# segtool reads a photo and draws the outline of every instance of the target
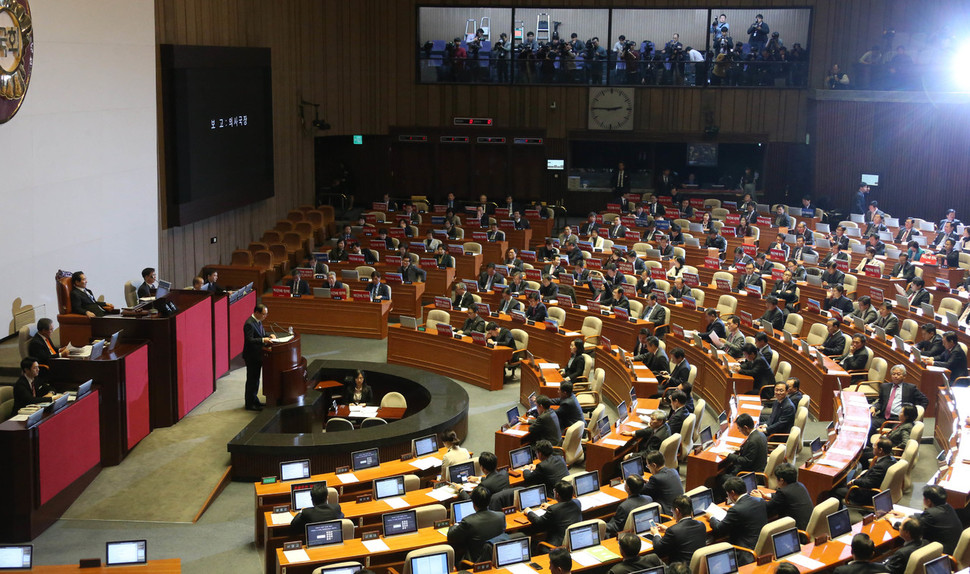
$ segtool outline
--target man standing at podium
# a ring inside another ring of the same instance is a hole
[[[264,346],[268,346],[275,337],[274,333],[266,336],[263,326],[263,322],[268,314],[268,308],[262,304],[258,304],[254,309],[253,315],[244,324],[244,345],[243,356],[246,366],[245,401],[245,410],[260,411],[264,405],[258,400],[257,393],[259,386],[262,364],[262,350]]]

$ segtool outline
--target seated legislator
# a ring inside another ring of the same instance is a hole
[[[495,264],[490,262],[486,265],[486,270],[480,273],[478,280],[479,289],[483,291],[491,291],[494,284],[504,284],[505,282],[503,276],[497,273]]]
[[[836,285],[843,285],[845,280],[845,273],[838,269],[837,261],[832,261],[828,263],[827,262],[826,271],[822,273],[821,279],[822,283],[822,287],[828,289],[833,287]]]
[[[670,404],[671,412],[668,418],[668,424],[670,428],[671,434],[681,433],[684,422],[689,414],[691,414],[692,408],[688,408],[688,401],[693,402],[685,391],[681,390],[674,390],[670,395]]]
[[[822,303],[822,309],[827,311],[832,308],[836,308],[842,311],[843,315],[850,314],[854,309],[852,301],[844,295],[845,289],[843,285],[835,285],[827,290],[827,296]]]
[[[797,408],[804,394],[800,390],[800,380],[796,377],[790,377],[785,381],[786,383],[788,397]]]
[[[657,288],[656,282],[650,275],[650,268],[645,268],[639,272],[636,287],[636,292],[638,296],[646,298]]]
[[[665,372],[669,371],[669,360],[665,352],[660,346],[659,339],[655,336],[647,336],[641,352],[628,359],[628,366],[632,366],[632,362],[640,362],[654,373]],[[645,327],[641,332],[646,331]]]
[[[656,451],[652,451],[646,454],[645,460],[650,476],[644,487],[643,492],[661,505],[662,513],[672,516],[676,497],[684,495],[684,489],[677,469],[666,467],[663,453]]]
[[[776,382],[774,385],[774,399],[771,404],[770,411],[767,416],[762,415],[763,420],[758,429],[763,433],[768,436],[775,434],[786,434],[790,432],[794,423],[796,408],[788,397],[787,386],[785,382]]]
[[[534,321],[538,323],[544,322],[547,316],[547,309],[540,296],[538,293],[530,293],[527,299],[527,308],[525,313],[527,320]]]
[[[517,348],[516,342],[509,329],[500,326],[493,322],[489,322],[485,327],[486,341],[495,345],[508,347],[514,350]]]
[[[959,255],[960,251],[956,248],[956,242],[951,238],[949,238],[945,241],[943,249],[941,249],[938,255],[941,261],[945,261],[946,267],[955,268],[959,267]]]
[[[915,228],[915,222],[913,218],[910,217],[905,220],[904,225],[900,227],[894,239],[894,242],[901,245],[906,245],[917,236],[921,235],[921,232]]]
[[[865,255],[857,265],[855,268],[856,272],[862,273],[867,265],[878,265],[879,261],[876,256],[877,256],[875,247],[870,246],[866,243]]]
[[[137,296],[140,298],[144,298],[155,297],[157,290],[157,286],[156,282],[157,278],[155,269],[149,267],[142,270],[143,283],[137,288]]]
[[[866,337],[861,334],[854,334],[852,339],[848,353],[839,359],[840,366],[847,371],[859,371],[864,370],[868,357],[868,353],[866,353]]]
[[[622,308],[629,311],[630,305],[630,301],[626,296],[622,287],[616,285],[612,290],[612,296],[610,299],[609,305],[613,308]]]
[[[521,259],[517,257],[517,251],[513,248],[509,248],[503,263],[508,269],[510,274],[515,270],[522,272],[524,269],[524,265]]]
[[[389,285],[381,281],[381,273],[375,270],[371,274],[370,278],[371,278],[367,288],[371,301],[378,302],[380,301],[391,300],[391,289]]]
[[[763,293],[764,285],[761,275],[756,272],[754,263],[749,261],[744,267],[745,271],[744,273],[739,275],[737,283],[735,287],[735,292],[744,292],[748,286],[758,287]]]
[[[87,287],[87,279],[85,273],[78,271],[72,274],[72,283],[73,287],[70,293],[70,299],[72,312],[78,314],[83,314],[89,317],[101,317],[107,314],[107,311],[115,309],[112,305],[103,302],[99,302],[95,299],[93,294]]]
[[[867,325],[876,321],[878,315],[872,304],[870,296],[862,296],[858,298],[856,305],[859,307],[847,316],[850,318],[858,318],[862,319],[863,323]]]
[[[719,316],[719,312],[714,308],[709,308],[705,311],[705,315],[708,322],[706,326],[706,330],[698,333],[700,335],[701,339],[707,342],[711,342],[711,333],[715,333],[720,339],[726,339],[726,328]]]
[[[567,259],[568,264],[575,267],[585,260],[582,251],[578,246],[578,240],[571,240],[563,243]]]
[[[363,255],[365,265],[372,265],[377,262],[371,249],[362,249],[359,243],[355,243],[349,247],[349,254],[354,255]]]
[[[607,524],[607,537],[611,538],[617,535],[623,529],[628,516],[633,510],[649,503],[654,502],[652,498],[643,494],[644,481],[642,476],[633,474],[629,474],[624,481],[624,487],[627,493],[627,499],[621,502],[618,506],[612,518]]]
[[[866,533],[858,533],[853,536],[851,542],[851,560],[846,564],[837,567],[833,570],[833,574],[876,574],[886,572],[887,568],[881,563],[871,561],[875,554],[875,545],[871,538]]]
[[[719,340],[716,345],[718,349],[722,350],[735,358],[740,358],[742,355],[742,348],[745,342],[745,336],[740,330],[740,320],[737,316],[733,315],[726,320],[727,328],[727,333],[725,339]]]
[[[560,429],[566,429],[573,424],[577,422],[584,421],[584,416],[580,405],[576,397],[573,392],[573,386],[571,382],[567,381],[563,381],[559,387],[559,397],[550,400],[552,405],[558,405],[559,409],[554,410],[558,419]]]
[[[929,303],[931,296],[929,292],[925,287],[925,283],[922,277],[915,277],[910,283],[910,293],[908,297],[910,306],[919,308],[924,303]]]
[[[558,259],[559,251],[553,245],[553,239],[547,237],[544,241],[543,245],[536,250],[536,257],[539,262],[550,262]]]
[[[14,384],[14,403],[13,412],[15,413],[27,405],[48,402],[55,396],[49,385],[38,380],[40,369],[39,363],[35,358],[28,356],[20,361],[21,375]]]
[[[338,280],[335,271],[329,271],[327,275],[324,279],[322,284],[322,288],[333,290],[335,289],[340,290],[344,289],[344,284]]]
[[[924,528],[923,537],[930,542],[938,542],[943,545],[943,553],[953,555],[960,537],[963,527],[957,512],[947,501],[947,491],[939,485],[927,485],[922,489],[924,512],[912,516],[921,521]]]
[[[544,503],[540,506],[546,511],[540,516],[530,508],[525,514],[537,531],[546,533],[546,541],[553,546],[562,546],[566,529],[573,524],[583,520],[579,502],[574,497],[574,488],[572,484],[564,480],[559,480],[552,489],[556,503],[551,505]]]
[[[704,248],[717,248],[722,255],[726,252],[727,246],[727,242],[725,238],[720,235],[715,227],[711,227],[707,238],[704,244]]]
[[[492,494],[488,489],[480,485],[472,489],[471,498],[475,512],[464,515],[462,520],[449,528],[447,534],[448,543],[454,549],[456,559],[466,559],[476,563],[486,557],[482,554],[486,548],[491,549],[486,543],[493,538],[504,533],[506,524],[505,515],[500,511],[488,510]]]
[[[469,478],[469,481],[477,484],[488,489],[491,494],[495,494],[509,488],[510,486],[509,477],[507,467],[497,471],[498,459],[494,453],[488,451],[484,451],[478,456],[479,466],[484,474],[480,477],[474,476]]]
[[[646,554],[640,556],[640,552],[642,544],[640,537],[631,532],[625,532],[618,537],[618,545],[622,558],[621,562],[613,565],[608,574],[630,574],[634,572],[639,572],[649,568],[653,568],[664,565],[657,555],[653,553]]]
[[[511,278],[509,282],[508,287],[506,290],[515,295],[523,294],[528,287],[523,277],[522,271],[511,267],[508,268]]]
[[[425,271],[413,265],[410,257],[402,257],[402,263],[398,270],[402,277],[402,281],[407,284],[417,283],[425,281],[426,275]]]
[[[968,375],[967,364],[967,356],[959,344],[957,335],[953,332],[947,332],[942,337],[943,352],[938,356],[932,359],[926,360],[926,363],[932,365],[951,370],[950,379],[954,380],[960,377],[964,377]]]
[[[452,302],[452,308],[456,310],[467,309],[471,308],[475,306],[475,302],[472,294],[467,291],[467,288],[464,282],[458,282],[455,286],[455,296]]]
[[[51,361],[55,358],[60,357],[65,357],[69,354],[66,346],[60,349],[56,349],[51,338],[53,331],[53,323],[51,319],[47,318],[42,318],[36,322],[37,332],[31,339],[28,344],[27,355],[36,359],[44,372],[49,369]]]
[[[906,404],[900,410],[897,424],[885,430],[880,430],[881,425],[874,425],[872,429],[872,434],[880,433],[882,437],[888,438],[891,442],[894,448],[904,448],[910,437],[914,424],[918,417],[918,412],[915,406],[911,404]],[[867,467],[874,454],[874,449],[871,445],[863,449],[860,459],[860,464],[863,468]]]
[[[849,262],[849,255],[843,251],[842,246],[836,242],[832,242],[830,253],[819,261],[819,265],[829,270],[829,265],[838,261],[841,260]],[[825,281],[823,272],[823,283]]]
[[[561,246],[565,246],[571,242],[575,244],[579,242],[579,238],[574,231],[571,225],[567,224],[563,226],[563,231],[558,237]]]
[[[497,242],[504,241],[506,237],[504,231],[498,229],[497,222],[491,222],[489,225],[489,229],[486,235],[486,240],[489,242]]]
[[[529,221],[521,216],[520,212],[516,211],[512,214],[513,225],[516,230],[530,229],[531,227]]]
[[[776,235],[776,240],[768,245],[766,252],[770,255],[772,250],[778,250],[782,251],[785,260],[789,260],[790,246],[786,242],[786,234],[780,233]]]
[[[754,388],[747,394],[753,394],[758,395],[765,386],[769,386],[774,384],[774,375],[766,358],[760,353],[755,345],[746,342],[742,348],[742,352],[744,359],[737,368],[739,373],[753,378]]]
[[[539,294],[543,301],[555,300],[559,292],[558,283],[553,282],[553,278],[550,274],[546,274],[541,277],[541,284],[539,288]]]
[[[650,531],[655,553],[666,556],[672,567],[675,563],[689,564],[694,553],[706,546],[706,529],[703,523],[692,518],[692,507],[690,499],[685,495],[679,495],[672,502],[672,515],[675,523],[670,526],[659,525],[651,527]]]
[[[756,255],[755,260],[755,266],[757,271],[763,275],[770,275],[773,269],[774,269],[774,265],[772,261],[768,260],[766,254],[763,252],[761,252]]]
[[[768,521],[767,505],[763,499],[749,495],[746,491],[743,480],[737,477],[730,477],[725,481],[723,486],[731,505],[722,521],[712,516],[709,520],[712,531],[712,535],[715,539],[726,537],[731,544],[753,550],[756,544],[762,529]],[[747,553],[738,553],[737,557],[739,565],[750,563],[754,559]]]
[[[520,302],[517,299],[513,298],[513,294],[510,289],[502,289],[501,298],[501,302],[498,307],[497,311],[503,314],[510,315],[512,311],[520,311],[522,306]]]
[[[921,548],[927,543],[923,537],[924,528],[922,522],[918,519],[914,517],[909,517],[902,521],[898,528],[900,537],[903,541],[903,545],[897,549],[887,558],[882,562],[882,566],[891,574],[904,574],[909,559],[913,552]]]
[[[572,348],[572,352],[566,366],[559,371],[563,377],[564,381],[574,382],[583,375],[585,368],[585,348],[583,340],[578,338],[573,340],[571,344]]]
[[[442,463],[440,471],[442,477],[446,477],[448,468],[453,465],[470,460],[470,454],[468,450],[460,446],[461,442],[457,434],[454,430],[447,430],[442,435],[442,443],[446,450],[442,458]]]
[[[439,268],[454,268],[456,264],[453,256],[446,252],[444,244],[439,244],[436,249],[434,257]]]
[[[214,293],[223,293],[227,290],[217,283],[218,279],[218,271],[210,268],[203,269],[203,274],[205,281],[204,290]]]
[[[734,249],[734,259],[732,265],[737,268],[745,268],[748,263],[754,263],[754,259],[749,255],[747,255],[742,247],[739,246]]]
[[[873,326],[883,328],[887,336],[895,336],[899,334],[900,330],[900,322],[898,317],[892,312],[893,306],[889,300],[884,300],[882,304],[878,307],[878,318],[873,322]]]
[[[456,332],[463,335],[469,335],[473,332],[477,332],[484,333],[486,329],[486,323],[477,313],[476,305],[474,303],[467,308],[467,317],[462,326],[463,327]]]
[[[775,468],[774,475],[777,480],[777,488],[767,503],[767,511],[769,516],[788,517],[795,519],[796,527],[802,530],[806,528],[813,512],[814,506],[811,496],[804,484],[798,482],[798,469],[792,463],[781,463]],[[762,496],[760,491],[755,490],[754,496]]]
[[[553,443],[546,440],[540,440],[534,444],[534,449],[539,462],[528,465],[523,468],[523,486],[531,486],[541,484],[545,485],[547,492],[552,492],[554,486],[569,474],[567,466],[562,456],[554,454]]]
[[[841,330],[841,323],[836,319],[829,319],[826,323],[827,326],[828,336],[820,347],[823,354],[831,357],[836,356],[840,356],[843,354],[845,341],[843,332]]]
[[[678,276],[673,281],[667,294],[669,298],[679,300],[686,296],[691,296],[691,288],[685,285],[682,277]]]
[[[364,373],[360,370],[356,370],[353,380],[349,381],[344,390],[343,400],[347,405],[366,406],[375,403],[372,388],[365,383],[365,378]]]
[[[434,237],[434,232],[432,229],[428,229],[426,237],[423,241],[425,247],[425,251],[429,253],[436,252],[437,246],[441,244],[440,240]]]
[[[752,417],[745,412],[736,417],[735,424],[739,432],[746,438],[739,450],[728,455],[725,460],[728,464],[727,474],[736,475],[742,472],[763,472],[767,463],[767,441],[765,435],[755,427]]]
[[[677,347],[672,352],[672,361],[670,364],[671,368],[669,374],[662,371],[656,373],[661,382],[658,387],[659,393],[655,398],[662,396],[669,389],[682,387],[689,379],[691,366],[686,358],[686,354],[683,348]]]
[[[798,302],[798,297],[796,292],[797,286],[796,282],[793,280],[792,273],[786,269],[783,273],[782,279],[776,282],[773,290],[771,294],[779,300],[785,300],[787,309],[792,310],[794,305]]]
[[[942,355],[945,350],[942,337],[937,331],[934,323],[925,323],[919,326],[919,341],[915,347],[920,350],[922,357],[928,357],[933,358]]]
[[[293,518],[290,524],[290,532],[292,536],[303,536],[305,532],[305,525],[313,523],[339,519],[344,516],[339,503],[331,504],[328,503],[328,489],[326,484],[318,484],[313,486],[310,493],[311,497],[312,507],[305,508],[297,515]]]
[[[197,291],[202,291],[205,283],[204,280],[201,276],[197,276],[193,278],[192,286],[192,290]]]
[[[804,236],[800,235],[796,235],[796,247],[792,250],[791,259],[795,261],[804,261],[805,257],[809,255],[817,255],[817,252],[813,248],[806,244]]]
[[[787,315],[778,306],[778,298],[773,295],[770,295],[765,298],[766,308],[766,312],[759,318],[759,323],[763,325],[767,323],[771,324],[774,329],[779,330],[783,330]]]
[[[841,500],[860,505],[872,505],[873,489],[879,489],[890,466],[896,462],[892,455],[892,442],[886,438],[879,438],[875,444],[873,457],[868,468],[847,482],[845,486],[833,489],[833,495]]]
[[[909,262],[909,257],[908,253],[904,251],[899,254],[898,263],[895,264],[891,272],[890,277],[895,278],[901,278],[911,282],[916,276],[915,269],[915,265]]]
[[[793,280],[797,282],[806,281],[807,274],[807,270],[798,261],[794,260],[788,260],[786,263],[786,267],[792,274]]]
[[[286,284],[289,289],[290,294],[293,296],[302,296],[311,294],[310,287],[308,282],[301,277],[299,273],[295,273],[292,277]]]
[[[646,457],[650,452],[659,451],[661,443],[672,434],[669,426],[667,423],[667,415],[665,411],[657,409],[651,412],[649,421],[647,427],[643,429],[639,429],[634,432],[628,431],[621,431],[622,435],[635,437],[641,444],[639,455]]]
[[[348,261],[348,253],[345,248],[345,239],[341,238],[338,239],[336,244],[330,251],[328,255],[328,260],[333,263]]]
[[[532,444],[545,440],[551,444],[557,446],[561,443],[562,432],[559,426],[558,418],[551,409],[552,404],[550,398],[544,395],[540,395],[536,398],[537,410],[537,416],[531,421],[527,418],[523,417],[519,417],[519,422],[524,423],[529,421],[529,432],[523,438],[523,443]]]

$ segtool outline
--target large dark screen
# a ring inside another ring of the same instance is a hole
[[[274,194],[273,177],[272,99],[270,50],[261,48],[233,48],[166,45],[162,47],[163,97],[166,161],[167,227],[182,225],[270,197]]]

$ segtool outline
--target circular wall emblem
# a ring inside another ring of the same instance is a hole
[[[0,0],[0,123],[6,122],[16,114],[24,99],[30,80],[33,61],[33,31],[28,0]]]

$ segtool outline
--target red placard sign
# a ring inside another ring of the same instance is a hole
[[[836,268],[844,273],[849,272],[849,261],[841,259],[836,259]]]
[[[650,275],[652,279],[657,280],[666,280],[667,278],[666,273],[662,267],[651,267],[650,271]]]
[[[740,223],[740,216],[737,214],[728,214],[726,217],[726,224],[730,226],[738,226]]]
[[[685,272],[681,275],[685,285],[689,287],[694,288],[698,287],[700,283],[698,275],[693,273]]]
[[[354,301],[365,301],[370,302],[370,295],[368,291],[364,290],[352,290],[352,296]]]
[[[875,265],[871,264],[867,264],[864,268],[864,272],[866,276],[871,277],[880,277],[881,275],[879,267]]]
[[[602,269],[602,260],[596,257],[591,257],[586,260],[587,266],[589,269],[598,270]]]
[[[753,323],[753,319],[751,314],[745,311],[739,311],[738,316],[741,322],[742,326],[747,327],[751,327]]]
[[[273,285],[273,297],[290,297],[291,295],[290,288],[284,285]]]
[[[704,263],[704,267],[710,269],[720,269],[720,259],[716,257],[705,257]]]

